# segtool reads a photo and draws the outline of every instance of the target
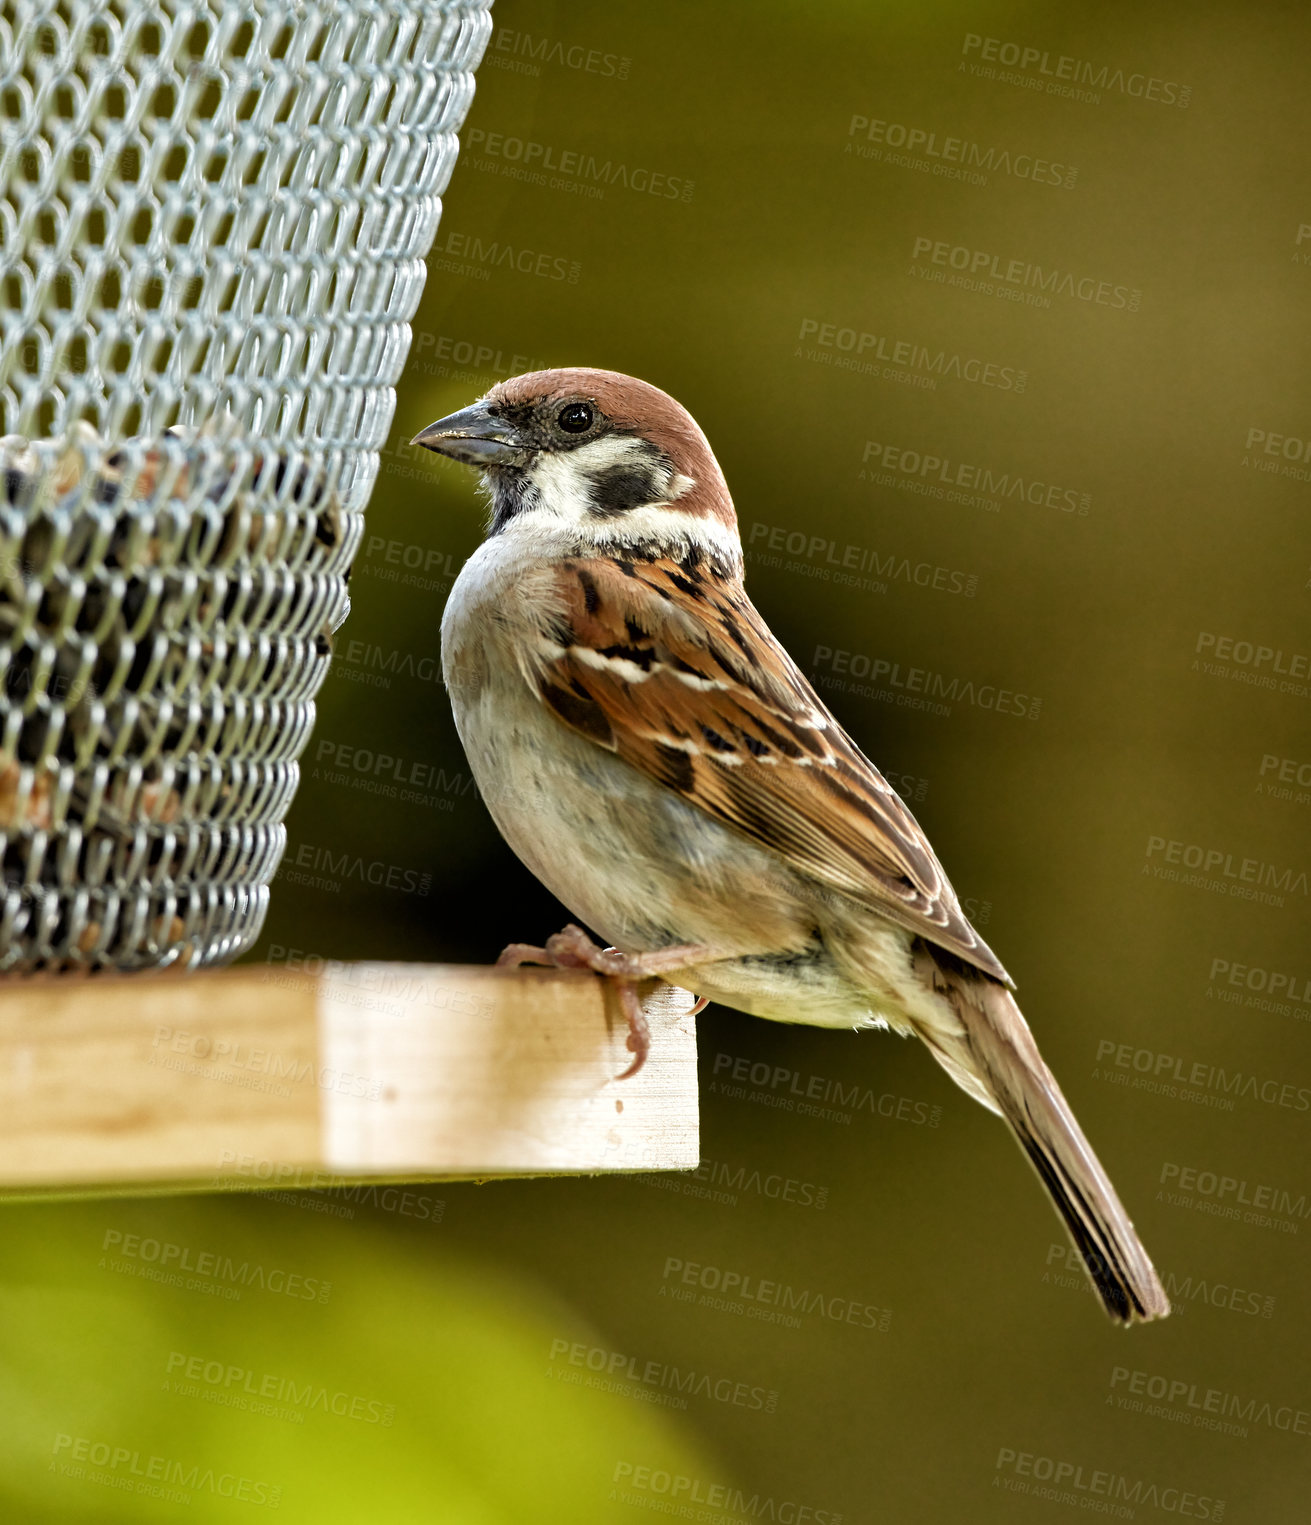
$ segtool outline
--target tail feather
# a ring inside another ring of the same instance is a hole
[[[964,1030],[954,1033],[917,1028],[934,1055],[957,1083],[1005,1119],[1050,1195],[1110,1317],[1125,1324],[1167,1316],[1169,1300],[1130,1219],[1037,1048],[1019,1008],[1004,985],[940,949],[921,942],[916,947],[916,968],[953,1007]]]

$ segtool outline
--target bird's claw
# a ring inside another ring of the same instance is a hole
[[[631,1064],[615,1078],[621,1080],[634,1077],[644,1065],[651,1047],[650,1030],[637,989],[639,983],[669,970],[685,967],[706,950],[695,948],[663,949],[644,954],[628,954],[614,948],[601,948],[578,925],[570,924],[547,939],[545,948],[518,942],[508,945],[497,959],[497,967],[516,967],[526,963],[561,968],[586,968],[613,982],[628,1029],[627,1047],[635,1056]],[[707,1003],[703,997],[693,1009],[693,1015]]]

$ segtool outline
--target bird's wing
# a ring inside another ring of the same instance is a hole
[[[549,610],[537,648],[524,658],[525,677],[559,720],[722,822],[772,850],[804,874],[1010,984],[1004,968],[971,926],[925,835],[903,802],[842,729],[751,604],[740,582],[691,554],[681,561],[586,558],[535,567],[528,593],[535,608]]]

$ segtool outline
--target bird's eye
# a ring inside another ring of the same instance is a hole
[[[594,418],[593,410],[587,403],[576,402],[565,405],[557,415],[557,423],[562,430],[571,433],[582,433],[590,427]]]

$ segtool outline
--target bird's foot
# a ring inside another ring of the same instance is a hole
[[[636,1057],[616,1079],[632,1078],[642,1067],[650,1050],[650,1030],[636,988],[641,981],[714,958],[714,951],[702,945],[686,945],[630,955],[614,948],[601,948],[579,927],[571,923],[548,939],[544,948],[522,943],[510,943],[497,958],[497,967],[516,967],[525,963],[561,968],[586,968],[612,981],[629,1029],[627,1047]],[[707,1002],[703,997],[692,1010],[692,1015],[701,1010]]]

